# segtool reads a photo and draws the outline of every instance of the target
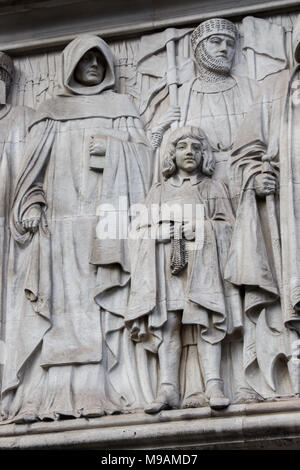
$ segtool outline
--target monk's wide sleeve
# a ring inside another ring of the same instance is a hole
[[[47,204],[43,188],[44,173],[49,159],[55,136],[55,128],[57,124],[55,121],[46,120],[38,123],[32,127],[28,136],[27,143],[25,150],[25,160],[16,182],[15,190],[12,207],[11,228],[12,233],[16,241],[22,244],[26,243],[31,238],[31,234],[23,229],[21,222],[25,213],[32,205],[39,204],[45,209]]]
[[[132,122],[136,128],[130,130],[131,137],[129,141],[120,140],[112,137],[107,140],[106,163],[102,181],[101,202],[99,208],[99,218],[93,243],[91,257],[91,263],[98,267],[98,282],[95,291],[95,298],[98,304],[105,309],[118,315],[125,316],[128,298],[128,284],[130,277],[130,264],[128,244],[128,237],[131,218],[130,214],[135,212],[135,206],[144,203],[152,181],[152,148],[138,138],[137,123]],[[130,124],[127,119],[127,125],[130,129]]]

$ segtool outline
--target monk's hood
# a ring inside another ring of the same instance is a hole
[[[59,95],[95,95],[100,93],[105,90],[112,89],[115,84],[114,63],[113,56],[106,42],[97,36],[93,35],[85,34],[79,36],[70,43],[62,52],[62,74]],[[84,54],[91,49],[98,49],[104,57],[106,64],[106,69],[103,81],[99,85],[88,86],[78,83],[74,78],[74,72],[77,65],[84,55]]]

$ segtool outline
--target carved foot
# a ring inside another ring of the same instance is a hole
[[[235,393],[235,398],[234,403],[246,403],[264,401],[263,397],[262,397],[253,390],[246,388],[242,387],[238,389],[236,395]]]
[[[37,414],[24,413],[20,413],[10,420],[8,420],[8,422],[10,421],[15,423],[18,424],[30,424],[34,422],[39,421],[39,418],[35,415]]]
[[[158,399],[155,399],[151,404],[147,405],[144,409],[145,413],[152,414],[154,414],[166,409],[170,409],[170,405],[167,403]]]
[[[157,413],[163,410],[170,409],[179,409],[179,394],[172,385],[162,385],[160,390],[155,400],[144,408],[144,411],[149,414]]]
[[[196,393],[184,398],[184,399],[181,406],[183,408],[198,408],[203,407],[208,405],[208,401],[204,394],[200,392]]]
[[[216,410],[225,408],[229,406],[230,402],[230,400],[225,396],[223,392],[222,387],[219,381],[214,381],[207,387],[206,394],[209,400],[209,404],[212,409],[216,409]]]
[[[100,417],[105,416],[105,412],[102,410],[98,410],[100,411],[92,411],[86,412],[82,412],[81,416],[83,417],[90,418]]]

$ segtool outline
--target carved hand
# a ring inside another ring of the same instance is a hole
[[[157,241],[162,243],[166,243],[170,242],[171,238],[175,237],[174,236],[174,225],[168,222],[163,222],[159,227],[158,231],[157,232]]]
[[[158,126],[161,127],[165,131],[170,127],[173,122],[181,120],[180,119],[181,114],[180,107],[178,106],[171,106],[168,110],[167,112],[161,120]]]
[[[277,186],[277,179],[275,175],[270,173],[261,173],[255,177],[255,181],[254,184],[256,195],[260,197],[265,197],[268,195],[273,194],[276,192]]]
[[[36,205],[30,207],[25,213],[23,217],[22,224],[23,228],[27,231],[34,233],[38,230],[39,225],[41,221],[42,210],[40,206]]]
[[[183,235],[185,239],[191,241],[195,240],[195,230],[194,223],[190,222],[185,222],[183,226]]]
[[[89,145],[89,149],[90,155],[105,156],[106,152],[106,136],[92,136]]]

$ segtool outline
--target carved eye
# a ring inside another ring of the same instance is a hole
[[[176,148],[185,148],[186,144],[184,141],[180,141],[176,144]]]
[[[210,40],[210,42],[217,44],[220,44],[221,41],[220,38],[216,37],[211,37]]]

